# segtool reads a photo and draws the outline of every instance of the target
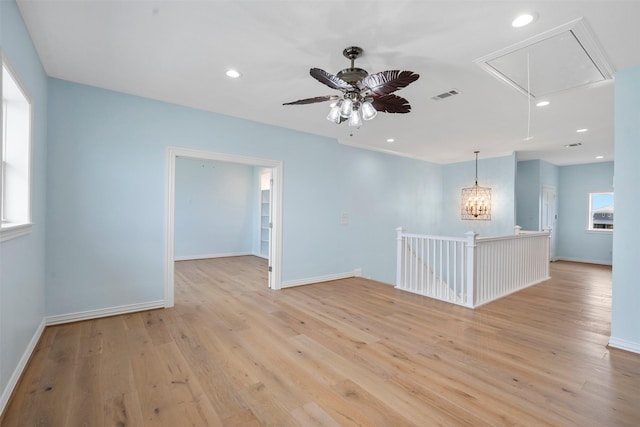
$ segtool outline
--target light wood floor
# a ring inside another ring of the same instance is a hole
[[[610,329],[611,268],[560,262],[551,265],[553,279],[473,311],[398,291],[388,285],[356,278],[276,291],[266,290],[265,261],[252,257],[177,262],[176,268],[176,306],[172,309],[143,312],[47,328],[3,418],[2,426],[299,426],[496,426],[501,425],[640,426],[640,355],[606,347]]]

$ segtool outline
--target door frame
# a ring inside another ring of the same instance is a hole
[[[166,197],[165,258],[165,287],[164,304],[166,308],[174,306],[175,296],[174,276],[175,272],[175,192],[176,158],[181,157],[227,162],[268,168],[272,168],[272,204],[271,208],[272,224],[269,258],[269,264],[271,268],[270,277],[271,289],[281,289],[282,241],[282,217],[281,213],[282,203],[282,178],[283,162],[279,160],[257,158],[225,153],[213,152],[180,147],[169,146],[167,151]]]

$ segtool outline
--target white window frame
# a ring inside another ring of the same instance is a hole
[[[587,216],[586,231],[590,232],[603,233],[611,233],[615,230],[612,228],[593,228],[593,214],[592,201],[594,195],[610,195],[615,198],[613,191],[596,191],[594,192],[590,192],[587,194],[588,198],[587,203]],[[615,212],[615,206],[614,208],[614,214]]]
[[[2,100],[1,110],[2,118],[0,122],[0,175],[0,242],[28,234],[32,232],[32,158],[33,124],[33,105],[32,98],[5,55],[0,51],[2,66],[0,74],[0,93]],[[19,148],[11,147],[10,142],[13,138],[10,125],[12,112],[19,114],[18,123],[23,122],[17,135]],[[8,175],[8,168],[16,166],[20,174],[14,176]],[[9,76],[10,81],[6,80],[5,76]]]

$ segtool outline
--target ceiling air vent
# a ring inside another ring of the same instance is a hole
[[[434,100],[440,100],[448,98],[452,96],[460,94],[460,90],[459,92],[457,89],[453,89],[448,91],[437,95],[431,98]]]

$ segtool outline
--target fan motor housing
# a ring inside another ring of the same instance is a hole
[[[355,85],[359,81],[368,76],[368,72],[366,70],[359,68],[347,68],[338,72],[336,76],[341,79],[353,85]]]

